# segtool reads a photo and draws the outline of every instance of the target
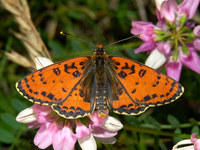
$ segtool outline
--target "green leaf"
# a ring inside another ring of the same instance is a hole
[[[174,143],[178,143],[181,139],[182,141],[182,139],[178,137],[174,137],[173,139]],[[177,128],[174,132],[174,133],[178,134],[182,134],[180,133],[182,132],[180,128]]]
[[[172,115],[168,115],[167,119],[168,121],[173,127],[178,128],[180,126],[180,122],[173,116]]]
[[[189,122],[194,125],[198,124],[198,121],[196,119],[192,118],[191,119],[190,117]]]
[[[199,133],[199,128],[196,124],[195,127],[194,125],[191,131],[191,133]]]
[[[18,99],[13,99],[11,102],[13,107],[19,112],[27,108],[28,106],[27,107],[26,103],[23,102]]]
[[[1,116],[2,121],[4,122],[11,127],[15,129],[20,129],[22,125],[23,124],[21,124],[16,121],[16,117],[8,113],[3,113]]]
[[[154,118],[150,116],[147,118],[145,118],[145,123],[149,124],[153,126],[153,128],[160,129],[160,125],[161,126],[159,122]]]
[[[14,140],[14,136],[9,132],[3,129],[0,129],[0,142],[6,143],[9,144],[13,142]]]

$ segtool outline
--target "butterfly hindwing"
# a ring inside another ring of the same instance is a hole
[[[66,118],[75,118],[84,116],[92,112],[94,108],[94,104],[89,101],[85,101],[81,91],[83,88],[80,84],[83,79],[85,74],[86,68],[91,68],[87,66],[90,64],[91,58],[90,56],[86,57],[79,57],[62,61],[49,66],[45,67],[30,74],[26,76],[17,82],[16,86],[18,91],[26,98],[31,101],[35,103],[46,105],[50,105],[58,114]]]
[[[182,86],[177,82],[173,79],[155,70],[137,62],[126,58],[114,56],[109,56],[108,58],[112,64],[114,69],[114,75],[123,89],[123,93],[120,95],[118,100],[110,100],[110,107],[115,110],[119,113],[123,114],[138,114],[144,111],[149,107],[152,107],[167,104],[177,99],[182,94],[184,90]],[[121,109],[121,105],[128,108],[130,107],[130,111],[125,110]]]
[[[115,82],[115,84],[113,84],[111,88],[110,83],[108,85],[109,96],[108,97],[108,106],[116,113],[129,115],[134,114],[139,114],[143,112],[147,109],[147,107],[133,103],[133,102],[129,97],[124,88],[119,83]]]
[[[86,96],[84,92],[83,93],[83,88],[79,83],[76,87],[66,99],[64,102],[61,102],[57,104],[53,104],[52,107],[59,115],[65,118],[69,119],[73,119],[83,117],[90,114],[94,109],[95,107],[94,102],[95,101],[91,99],[92,97],[90,99],[86,99]],[[90,90],[89,88],[88,90]]]

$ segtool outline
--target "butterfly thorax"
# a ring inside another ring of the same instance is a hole
[[[97,45],[97,49],[96,49],[94,54],[93,61],[95,69],[95,77],[96,87],[95,98],[96,108],[98,112],[98,116],[100,117],[104,117],[106,116],[107,100],[107,95],[106,78],[106,70],[105,72],[106,66],[106,55],[105,50],[102,45]]]

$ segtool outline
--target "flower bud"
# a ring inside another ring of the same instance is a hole
[[[34,113],[34,109],[33,111],[32,107],[30,107],[22,111],[17,115],[16,120],[17,121],[21,123],[29,123],[33,122],[37,120],[37,115],[35,111]]]
[[[185,52],[188,56],[190,53],[187,46],[185,45],[183,45],[182,48],[183,52]]]
[[[173,54],[173,58],[176,63],[178,59],[178,50],[176,48]]]
[[[187,15],[184,15],[184,16],[180,18],[180,22],[181,26],[185,24],[187,20]]]
[[[109,116],[108,116],[104,124],[105,125],[100,126],[103,128],[110,131],[117,131],[123,128],[123,126],[121,122],[117,119],[113,117]]]

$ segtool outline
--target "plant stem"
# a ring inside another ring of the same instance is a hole
[[[134,132],[146,133],[147,134],[158,135],[162,136],[175,137],[186,138],[190,138],[190,135],[186,134],[177,134],[169,132],[159,131],[152,129],[137,127],[124,126],[124,129]]]
[[[9,150],[13,150],[17,142],[21,136],[26,126],[24,123],[18,132],[12,144],[9,149]]]

